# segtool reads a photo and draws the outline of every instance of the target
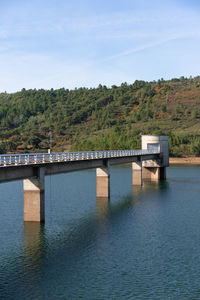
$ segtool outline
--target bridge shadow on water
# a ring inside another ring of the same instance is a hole
[[[6,267],[6,275],[1,279],[0,286],[0,292],[6,299],[16,299],[16,294],[18,299],[26,299],[30,296],[31,299],[48,299],[49,285],[54,285],[56,280],[57,288],[59,291],[59,285],[68,284],[73,291],[73,288],[81,278],[80,277],[83,272],[82,268],[86,267],[85,261],[90,262],[90,257],[95,250],[100,252],[104,252],[104,243],[115,225],[122,217],[126,218],[127,214],[140,206],[146,195],[151,195],[161,193],[167,193],[168,187],[168,182],[151,183],[145,182],[143,187],[133,187],[132,192],[113,203],[112,198],[110,200],[101,198],[96,198],[96,213],[72,222],[68,228],[63,227],[62,233],[51,236],[48,226],[37,223],[28,222],[24,223],[24,227],[22,253],[20,257],[12,258]],[[5,291],[6,284],[9,290]]]

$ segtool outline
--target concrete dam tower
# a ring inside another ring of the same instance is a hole
[[[166,179],[166,169],[169,165],[169,138],[168,136],[158,135],[142,135],[142,150],[156,151],[160,151],[160,155],[159,158],[152,159],[148,160],[142,160],[142,156],[140,161],[132,163],[132,181],[133,185],[142,185],[144,179],[145,180],[157,181]]]

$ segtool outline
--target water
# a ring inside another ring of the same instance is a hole
[[[0,185],[1,204],[0,221],[0,299],[76,299],[95,299],[99,300],[116,299],[181,299],[200,299],[200,283],[199,278],[200,254],[200,167],[173,166],[168,169],[168,178],[166,182],[146,184],[143,188],[131,188],[131,167],[111,168],[111,201],[95,199],[95,174],[93,170],[68,174],[59,175],[46,178],[46,222],[45,226],[34,223],[23,224],[23,195],[22,182],[13,182]]]

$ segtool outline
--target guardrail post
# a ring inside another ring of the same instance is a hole
[[[23,183],[24,191],[24,221],[40,222],[44,222],[45,220],[45,207],[44,203],[45,197],[45,187],[44,183],[45,173],[45,168],[38,168],[38,173],[36,178],[29,179],[25,179]]]
[[[110,171],[108,161],[106,166],[103,168],[97,168],[96,171],[96,194],[97,198],[110,198]]]

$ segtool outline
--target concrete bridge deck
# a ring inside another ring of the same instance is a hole
[[[53,153],[38,153],[22,154],[0,155],[0,182],[4,182],[31,178],[37,176],[38,168],[43,167],[45,171],[45,175],[50,175],[83,170],[93,168],[101,168],[109,166],[117,165],[134,162],[137,162],[154,159],[159,160],[162,156],[159,149],[154,149],[150,150],[122,150],[100,151],[71,152]]]

